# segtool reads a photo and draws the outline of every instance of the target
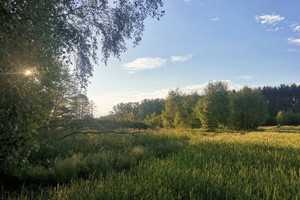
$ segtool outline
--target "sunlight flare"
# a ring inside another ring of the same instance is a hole
[[[30,69],[26,69],[24,72],[25,77],[26,76],[30,76],[34,74],[33,73]]]

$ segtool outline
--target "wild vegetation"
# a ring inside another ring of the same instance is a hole
[[[203,127],[212,130],[219,128],[239,130],[252,130],[261,125],[300,125],[300,120],[299,116],[300,110],[300,87],[295,84],[289,85],[282,85],[279,87],[265,87],[256,89],[245,87],[238,91],[228,89],[227,83],[215,81],[217,82],[210,82],[205,89],[203,94],[194,93],[188,94],[184,94],[179,88],[170,91],[166,99],[144,100],[140,103],[122,103],[115,106],[113,112],[108,116],[101,119],[110,119],[118,121],[127,121],[143,123],[151,128],[186,128],[190,129]]]
[[[202,94],[195,93],[185,94],[179,89],[171,90],[166,99],[144,100],[140,103],[136,102],[117,104],[110,115],[96,119],[94,117],[95,104],[85,95],[89,77],[93,75],[93,62],[98,63],[97,50],[101,48],[102,60],[105,64],[110,56],[119,58],[121,53],[126,51],[126,40],[132,39],[135,46],[139,44],[144,28],[143,22],[148,16],[159,19],[165,14],[160,8],[164,5],[161,0],[124,0],[111,2],[104,0],[85,1],[81,0],[5,0],[0,2],[0,175],[1,199],[300,199],[300,163],[299,128],[279,127],[281,125],[299,125],[300,101],[300,86],[295,85],[275,87],[253,88],[245,87],[239,91],[229,90],[226,82],[210,82]],[[259,125],[276,125],[280,128],[275,127],[259,129]]]
[[[27,186],[20,189],[18,193],[5,191],[2,197],[13,199],[300,199],[300,190],[299,186],[300,176],[299,172],[300,162],[300,134],[299,128],[286,127],[278,128],[274,127],[261,129],[255,132],[232,132],[216,133],[199,130],[190,131],[168,130],[135,132],[131,131],[126,134],[107,133],[99,135],[95,134],[75,135],[62,139],[45,136],[53,136],[49,133],[40,137],[40,151],[33,153],[30,158],[33,162],[22,171],[16,172],[21,180],[26,180]],[[31,189],[41,184],[38,189]]]
[[[40,133],[40,129],[46,126],[52,127],[52,121],[60,120],[59,124],[71,119],[83,119],[93,109],[83,110],[89,102],[85,95],[88,79],[93,73],[93,63],[97,63],[98,59],[97,52],[99,45],[102,55],[102,60],[106,63],[110,56],[119,57],[122,52],[126,51],[126,40],[131,38],[135,46],[139,44],[144,28],[144,21],[148,16],[159,19],[165,13],[159,9],[164,5],[161,0],[142,1],[138,0],[134,1],[123,0],[117,1],[112,4],[105,0],[86,1],[82,0],[72,0],[68,1],[60,0],[5,0],[0,2],[0,117],[0,176],[12,174],[12,168],[17,166],[21,168],[28,164],[27,160],[31,153],[36,150],[38,145],[34,143],[30,145],[26,144]],[[73,115],[75,109],[78,114]]]

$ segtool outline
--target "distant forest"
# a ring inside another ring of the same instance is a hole
[[[166,99],[145,99],[140,102],[121,103],[113,107],[113,111],[107,116],[101,118],[101,119],[131,122],[137,124],[137,127],[143,126],[154,128],[164,127],[165,128],[200,128],[202,127],[210,129],[225,127],[232,129],[254,129],[261,125],[300,125],[300,86],[295,84],[289,85],[282,84],[278,87],[274,87],[266,86],[262,88],[258,88],[254,89],[246,87],[238,91],[232,90],[228,90],[228,85],[224,82],[210,82],[202,95],[196,93],[185,94],[180,89],[170,90]]]

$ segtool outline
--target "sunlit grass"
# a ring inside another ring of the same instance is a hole
[[[100,136],[96,135],[83,136],[77,137],[77,142],[83,141],[74,145],[73,152],[69,156],[56,161],[55,169],[60,176],[73,181],[59,184],[54,187],[50,187],[34,191],[24,188],[21,195],[14,196],[18,199],[28,199],[32,198],[41,199],[178,199],[300,199],[300,134],[296,132],[281,132],[284,128],[275,128],[271,130],[263,130],[255,132],[211,133],[201,130],[186,131],[180,130],[166,130],[121,136],[110,134]],[[84,178],[76,177],[76,166],[91,166],[90,176]],[[71,145],[67,141],[74,142],[76,137],[66,140],[65,146]]]

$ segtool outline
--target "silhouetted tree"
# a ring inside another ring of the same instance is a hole
[[[271,87],[267,86],[262,89],[261,88],[262,93],[266,100],[268,105],[268,110],[269,114],[273,117],[275,117],[279,111],[286,111],[291,110],[294,112],[300,112],[300,87],[295,84],[289,85],[291,86],[282,84],[280,87]]]
[[[246,87],[243,88],[243,89],[237,92],[232,95],[232,108],[232,119],[231,124],[233,128],[238,129],[245,129],[243,130],[253,129],[257,128],[260,125],[264,123],[266,117],[267,111],[267,105],[265,100],[261,93],[261,91],[256,89],[256,90]]]
[[[0,0],[0,109],[0,147],[0,172],[9,171],[9,167],[5,163],[23,163],[29,151],[20,153],[25,141],[29,139],[33,132],[37,132],[38,127],[46,124],[59,96],[58,92],[63,84],[59,84],[61,80],[62,71],[72,64],[76,78],[82,88],[87,88],[88,78],[92,76],[93,72],[92,62],[98,62],[97,51],[99,46],[102,53],[102,60],[106,63],[110,56],[119,57],[122,52],[126,51],[126,39],[132,39],[135,46],[139,44],[144,28],[144,21],[148,15],[155,18],[160,18],[164,13],[159,9],[163,5],[161,0],[124,0],[111,2],[106,0],[96,0],[90,1],[75,0]],[[23,76],[22,72],[29,68],[34,71],[33,76]]]

